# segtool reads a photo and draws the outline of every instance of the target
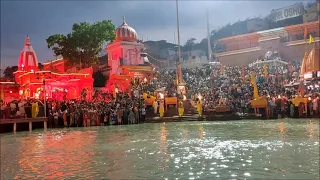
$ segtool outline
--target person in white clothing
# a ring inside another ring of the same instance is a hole
[[[19,109],[18,112],[19,110],[19,115],[24,117],[25,115],[25,109],[24,104],[25,104],[24,100],[21,100],[18,104]]]

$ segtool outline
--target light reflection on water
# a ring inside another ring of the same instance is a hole
[[[307,120],[288,119],[286,120],[258,121],[203,122],[190,122],[145,124],[125,126],[97,127],[61,129],[56,129],[45,132],[38,130],[31,133],[25,132],[1,135],[1,179],[61,179],[65,178],[80,179],[207,179],[228,179],[319,179],[319,119]]]

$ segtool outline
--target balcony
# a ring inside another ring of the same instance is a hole
[[[242,49],[236,50],[223,52],[219,53],[216,53],[216,57],[221,57],[231,55],[244,53],[248,53],[256,51],[259,51],[260,49],[260,47],[258,46],[254,47],[253,47]]]
[[[285,42],[284,40],[285,46],[289,47],[288,46],[303,45],[309,42],[309,39],[305,40],[304,39],[304,38],[294,40],[290,40],[290,38],[287,38]],[[320,38],[318,37],[313,37],[314,42],[316,43],[320,42]]]

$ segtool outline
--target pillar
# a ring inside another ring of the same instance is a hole
[[[29,122],[29,131],[32,131],[32,122]]]
[[[16,133],[16,129],[17,123],[14,123],[13,126],[13,132]]]
[[[47,128],[47,121],[44,121],[44,129],[46,132]]]

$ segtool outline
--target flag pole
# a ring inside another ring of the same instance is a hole
[[[178,5],[178,0],[176,0],[176,10],[177,26],[177,30],[178,46],[178,53],[177,68],[177,83],[179,84],[181,80],[182,77],[179,77],[182,75],[180,74],[181,68],[181,57],[180,42],[180,37],[179,22],[179,15],[178,10],[179,12]]]
[[[305,25],[304,28],[304,33],[305,47],[305,53],[307,53],[307,43],[308,45],[307,40],[307,33],[308,35],[307,31],[307,27]]]

